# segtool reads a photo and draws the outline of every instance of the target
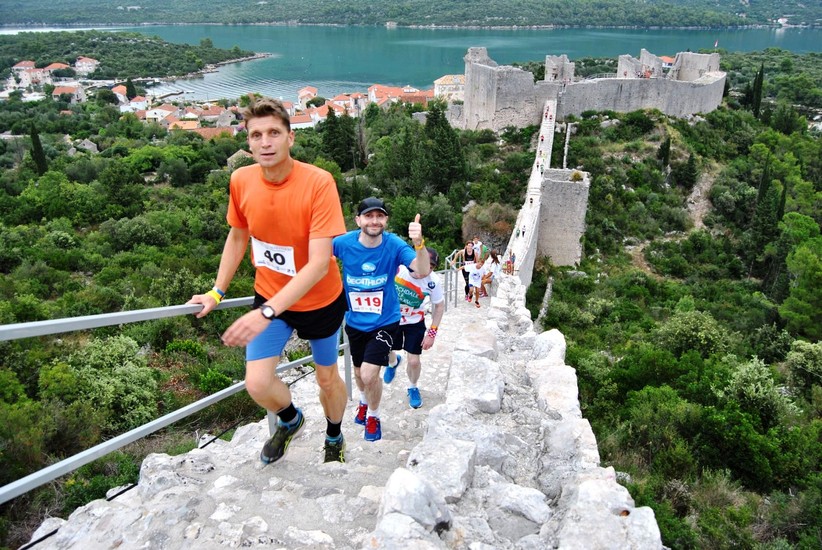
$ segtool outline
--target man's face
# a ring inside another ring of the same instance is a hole
[[[370,237],[377,237],[383,233],[387,225],[388,216],[386,216],[381,210],[373,210],[356,217],[356,221],[358,225],[365,234]]]
[[[248,143],[254,160],[263,168],[275,168],[290,157],[290,148],[293,144],[294,138],[293,131],[289,132],[281,119],[272,116],[253,118],[247,122]]]

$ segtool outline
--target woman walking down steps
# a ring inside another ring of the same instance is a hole
[[[436,346],[428,352],[420,381],[426,407],[411,409],[402,385],[386,386],[381,407],[395,419],[383,429],[382,439],[372,443],[350,436],[345,462],[322,463],[320,452],[325,423],[321,421],[321,406],[314,384],[298,382],[290,388],[307,412],[304,430],[292,440],[289,452],[274,470],[258,461],[259,448],[269,435],[267,419],[238,428],[230,442],[221,440],[179,456],[151,455],[143,462],[139,486],[110,501],[100,499],[78,509],[67,521],[50,518],[35,532],[32,540],[59,529],[35,548],[183,548],[268,547],[343,549],[408,547],[465,548],[475,542],[496,548],[530,547],[663,548],[651,509],[635,507],[626,490],[615,482],[613,469],[599,467],[596,442],[588,424],[580,415],[575,375],[564,363],[564,339],[556,330],[536,336],[524,302],[524,288],[517,279],[503,275],[484,315],[478,316],[474,307],[460,300],[444,314]],[[579,499],[577,487],[584,482],[586,499]],[[344,422],[343,431],[355,430],[354,424]]]

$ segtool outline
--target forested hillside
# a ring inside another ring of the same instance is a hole
[[[817,101],[822,87],[817,57],[774,51],[723,58],[734,86],[719,111],[687,120],[670,119],[657,112],[584,113],[570,142],[569,163],[592,174],[583,263],[574,270],[558,269],[542,258],[529,291],[529,305],[540,304],[549,276],[553,281],[552,300],[542,327],[560,329],[568,340],[567,363],[577,369],[583,412],[595,429],[604,463],[615,467],[639,505],[653,506],[668,548],[819,548],[822,529],[822,333],[822,144],[819,133],[810,131],[800,101]],[[55,101],[0,103],[0,133],[11,130],[24,138],[0,141],[0,318],[2,324],[179,304],[212,285],[226,231],[227,158],[246,145],[242,134],[205,141],[195,134],[164,129],[121,114],[104,94],[83,105]],[[66,336],[0,343],[0,485],[222,388],[244,375],[242,351],[221,346],[217,337],[236,314],[228,310],[197,320],[192,315]],[[390,196],[391,228],[402,228],[420,211],[427,241],[444,254],[458,246],[466,231],[502,243],[510,234],[534,158],[535,127],[502,131],[453,131],[435,103],[423,125],[410,116],[420,106],[369,107],[360,119],[332,116],[316,130],[298,130],[293,156],[328,169],[335,176],[346,213],[366,194]],[[191,448],[193,430],[217,431],[261,414],[244,394],[182,426],[107,457],[0,508],[0,545],[19,546],[46,512],[62,516],[112,487],[135,480],[142,455],[150,451],[179,452]],[[252,293],[251,267],[244,262],[230,290],[230,298]],[[695,188],[704,193],[707,210],[697,217],[688,209]],[[67,153],[81,139],[93,140],[101,152]],[[609,60],[580,60],[580,67],[608,66]],[[794,77],[806,85],[794,91]]]
[[[793,24],[822,24],[822,6],[817,2],[803,2],[796,0],[749,2],[725,0],[525,0],[515,3],[505,0],[432,0],[366,1],[344,0],[325,2],[317,0],[284,0],[265,2],[248,2],[205,0],[180,0],[173,2],[158,0],[143,0],[128,6],[103,0],[1,0],[0,5],[0,25],[24,25],[37,24],[60,25],[171,23],[264,23],[269,22],[315,24],[382,25],[390,21],[403,25],[507,26],[561,25],[694,27],[770,24],[784,15]]]
[[[100,79],[180,76],[202,70],[205,66],[254,55],[254,52],[242,50],[236,46],[230,50],[214,48],[209,39],[203,39],[199,45],[174,44],[138,33],[118,33],[95,31],[76,31],[74,32],[22,33],[16,35],[0,36],[0,75],[8,75],[12,66],[23,60],[34,61],[37,67],[44,67],[52,63],[62,63],[73,65],[79,56],[91,57],[101,62],[98,70],[88,76],[93,79]]]

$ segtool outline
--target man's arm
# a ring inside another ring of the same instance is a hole
[[[248,229],[232,227],[226,239],[218,270],[215,286],[225,293],[229,286],[245,254],[248,244],[250,233]],[[195,316],[200,318],[208,314],[218,303],[216,299],[208,294],[193,295],[187,303],[192,304],[203,304],[203,309]]]
[[[332,237],[325,237],[309,240],[309,256],[308,261],[286,285],[276,294],[266,302],[278,315],[285,311],[301,298],[328,273],[329,266],[332,253]],[[242,346],[246,345],[265,329],[271,323],[257,310],[252,310],[235,321],[223,335],[222,339],[225,344],[231,346]]]
[[[430,257],[424,245],[421,224],[419,223],[420,217],[419,212],[415,217],[414,221],[409,224],[408,234],[413,243],[416,254],[416,258],[411,262],[410,269],[417,273],[422,277],[427,276],[430,272]]]

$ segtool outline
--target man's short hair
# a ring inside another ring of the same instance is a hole
[[[291,132],[290,117],[281,101],[268,97],[260,97],[252,96],[250,104],[242,110],[241,114],[247,126],[248,121],[257,118],[272,116],[282,121],[288,131]]]

